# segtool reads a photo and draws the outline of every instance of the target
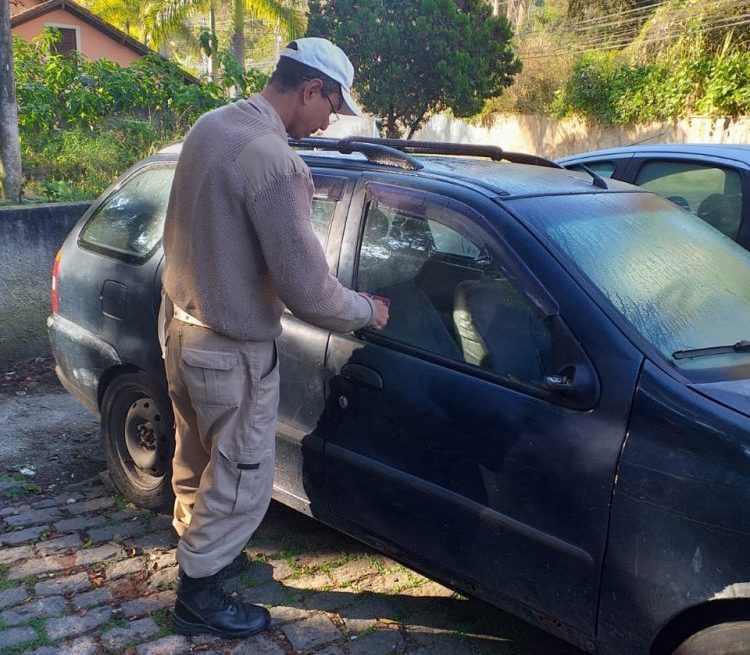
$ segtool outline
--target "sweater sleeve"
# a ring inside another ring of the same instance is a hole
[[[374,320],[375,310],[373,301],[343,286],[330,273],[324,252],[312,227],[311,214],[311,182],[306,172],[294,172],[274,179],[261,190],[248,200],[249,211],[269,270],[280,299],[296,316],[319,327],[340,332],[349,332],[369,325]]]

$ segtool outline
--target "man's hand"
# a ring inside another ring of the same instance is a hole
[[[385,327],[389,319],[389,310],[388,306],[378,299],[374,299],[375,311],[375,316],[373,322],[367,327],[380,331]]]

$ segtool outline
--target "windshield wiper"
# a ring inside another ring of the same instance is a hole
[[[723,354],[739,352],[750,352],[750,340],[742,340],[730,345],[720,346],[715,346],[703,348],[687,349],[675,351],[671,356],[675,359],[682,359]]]

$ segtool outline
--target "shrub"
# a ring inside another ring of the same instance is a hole
[[[155,54],[142,57],[126,69],[109,60],[90,61],[75,53],[63,56],[55,52],[56,30],[47,30],[32,44],[14,38],[14,56],[17,98],[19,107],[19,129],[26,181],[25,194],[29,196],[37,194],[50,199],[77,199],[94,197],[135,161],[182,137],[200,115],[229,101],[225,88],[215,83],[194,83],[172,63]],[[251,93],[263,87],[265,77],[253,71],[247,74],[234,70],[223,72],[221,80],[224,86],[233,85],[244,93]]]

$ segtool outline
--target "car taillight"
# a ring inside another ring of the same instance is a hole
[[[59,250],[56,255],[54,260],[52,272],[52,292],[51,296],[52,308],[52,313],[57,314],[59,306],[58,301],[58,287],[59,269],[59,265],[61,258],[62,250]]]

